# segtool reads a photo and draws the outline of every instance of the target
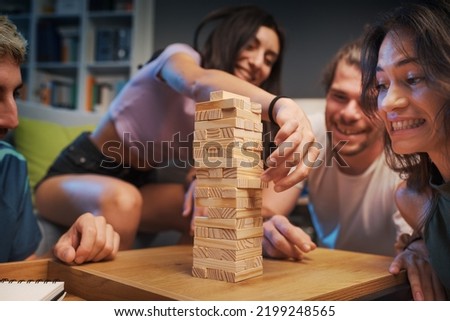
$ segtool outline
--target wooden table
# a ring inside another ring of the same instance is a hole
[[[69,266],[49,260],[0,264],[0,278],[42,278],[59,279],[65,281],[66,290],[70,293],[69,299],[104,300],[195,300],[204,301],[239,300],[270,301],[311,300],[364,300],[382,298],[396,291],[404,291],[408,286],[406,273],[394,277],[387,271],[392,259],[388,257],[335,250],[317,249],[309,254],[301,261],[274,260],[264,259],[262,276],[235,283],[196,278],[191,275],[192,261],[192,246],[169,246],[163,247],[120,252],[115,261],[85,264],[81,266]]]

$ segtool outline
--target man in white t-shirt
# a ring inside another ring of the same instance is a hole
[[[313,114],[310,119],[316,138],[316,145],[320,150],[320,155],[307,181],[282,193],[277,193],[271,188],[264,191],[263,202],[263,217],[274,216],[264,224],[264,250],[266,255],[274,257],[290,257],[301,258],[304,253],[314,248],[307,245],[311,241],[300,229],[291,225],[286,218],[295,206],[303,188],[307,185],[309,202],[308,206],[317,238],[317,245],[323,247],[394,256],[395,252],[394,245],[398,235],[410,231],[410,227],[403,220],[397,210],[394,199],[394,190],[401,179],[385,163],[382,123],[365,116],[360,107],[361,79],[360,58],[361,50],[360,41],[355,41],[343,47],[336,55],[326,70],[324,77],[324,83],[326,91],[326,105],[325,114]]]

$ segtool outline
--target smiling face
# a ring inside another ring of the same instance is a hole
[[[441,153],[446,145],[446,139],[442,124],[442,118],[439,113],[445,102],[445,98],[436,90],[432,89],[417,59],[414,47],[414,39],[410,33],[404,30],[396,30],[388,33],[380,46],[376,76],[378,88],[378,108],[392,142],[392,148],[398,154],[409,154],[423,152],[428,153],[432,159]]]
[[[22,84],[22,80],[19,65],[12,59],[8,57],[2,57],[0,60],[0,139],[5,137],[9,129],[14,129],[18,124],[18,120],[16,100],[20,88]]]
[[[327,130],[331,132],[333,145],[343,142],[347,143],[340,149],[339,154],[345,158],[348,156],[357,156],[361,162],[363,155],[367,155],[370,160],[379,155],[383,149],[382,130],[382,125],[371,120],[362,112],[360,104],[361,86],[361,71],[358,67],[348,64],[342,59],[338,64],[336,68],[334,77],[326,97],[326,109],[325,113]]]
[[[234,73],[237,77],[253,84],[259,86],[268,78],[272,70],[272,68],[278,58],[280,49],[280,45],[278,37],[274,30],[264,26],[261,26],[253,39],[250,40],[243,48],[239,55],[235,66]]]

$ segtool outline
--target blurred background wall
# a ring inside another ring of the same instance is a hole
[[[154,48],[160,48],[174,42],[184,42],[192,45],[194,30],[200,20],[210,11],[227,5],[248,4],[256,4],[272,13],[285,30],[287,38],[283,75],[283,94],[300,98],[317,98],[325,96],[320,82],[323,68],[340,46],[362,34],[364,26],[374,20],[378,13],[394,8],[404,1],[398,0],[256,0],[251,1],[233,0],[155,0],[155,19]]]

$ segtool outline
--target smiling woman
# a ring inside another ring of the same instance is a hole
[[[417,60],[417,55],[414,48],[414,35],[406,28],[388,32],[380,48],[376,77],[378,92],[378,107],[391,139],[393,149],[397,154],[426,153],[433,159],[437,159],[442,152],[442,146],[446,146],[447,138],[442,130],[443,126],[443,120],[441,110],[447,100],[443,94],[429,86],[429,82],[425,77],[425,71]]]
[[[363,91],[362,100],[368,114],[380,116],[385,123],[387,138],[386,150],[391,167],[406,177],[406,183],[399,186],[396,195],[396,200],[402,215],[415,228],[415,232],[419,237],[410,238],[410,242],[405,244],[391,267],[391,272],[396,273],[402,268],[407,268],[415,299],[440,299],[445,298],[444,286],[448,298],[450,292],[450,202],[450,55],[450,2],[435,0],[422,5],[405,5],[392,12],[373,25],[366,35],[362,56],[363,76]],[[431,274],[423,265],[423,261],[430,262],[433,270]],[[421,251],[410,251],[411,247],[420,247]]]

